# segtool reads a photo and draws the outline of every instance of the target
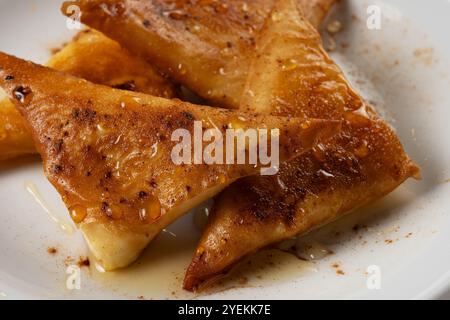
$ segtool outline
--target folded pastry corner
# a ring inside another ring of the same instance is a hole
[[[174,85],[162,76],[148,63],[143,59],[132,56],[116,42],[94,30],[87,29],[76,35],[74,39],[53,56],[47,64],[51,68],[65,72],[92,82],[122,89],[150,94],[161,97],[172,98],[177,97],[177,91]],[[28,131],[24,121],[12,102],[7,98],[0,97],[0,161],[36,152],[31,136]]]
[[[198,164],[189,163],[191,151],[194,155],[199,146],[204,150],[212,143],[205,138],[199,142],[182,141],[183,154],[174,152],[181,145],[174,133],[179,132],[190,137],[196,137],[198,125],[201,137],[209,131],[221,133],[224,137],[230,127],[243,130],[260,128],[268,130],[279,129],[279,149],[280,161],[285,161],[309,150],[317,143],[327,140],[339,131],[341,122],[336,121],[275,117],[206,107],[112,88],[96,84],[4,54],[0,52],[0,84],[25,118],[38,150],[43,159],[46,176],[61,195],[73,219],[80,227],[94,255],[107,271],[127,266],[133,262],[148,243],[164,228],[183,214],[219,192],[237,179],[257,173],[263,166],[259,163],[234,164],[234,163],[208,165],[202,161]],[[183,157],[181,163],[173,154]]]
[[[65,2],[62,7],[63,14],[71,15],[70,6],[77,5],[80,9],[82,22],[102,32],[120,43],[134,54],[148,59],[178,83],[182,84],[216,106],[231,108],[238,108],[247,77],[249,65],[254,51],[255,37],[263,25],[266,17],[270,11],[275,0],[253,0],[189,1],[155,0],[144,1],[123,0],[80,0]],[[336,0],[302,0],[311,20],[319,24]]]
[[[351,87],[340,70],[323,49],[319,34],[304,17],[294,0],[279,0],[274,7],[257,41],[257,54],[252,64],[241,108],[248,110],[287,116],[302,116],[343,120],[342,133],[326,143],[320,144],[306,154],[282,166],[279,175],[271,177],[251,177],[239,180],[218,196],[207,225],[185,277],[184,289],[195,290],[224,275],[244,257],[274,243],[309,231],[334,220],[355,209],[379,199],[394,190],[407,179],[419,176],[419,168],[410,160],[393,130]]]
[[[332,8],[338,0],[299,0],[299,3],[306,19],[317,29],[319,29],[322,23],[325,19]]]
[[[62,50],[53,55],[47,64],[50,68],[68,73],[74,76],[85,79],[91,82],[108,86],[119,89],[144,93],[165,98],[173,98],[177,96],[177,90],[174,84],[159,74],[157,70],[148,62],[144,59],[132,55],[118,43],[110,39],[98,31],[91,29],[86,29],[78,33],[71,42],[64,46]]]

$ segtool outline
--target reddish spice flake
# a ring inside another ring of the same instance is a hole
[[[47,249],[47,253],[52,254],[50,255],[54,255],[59,251],[54,247],[50,247]]]
[[[144,21],[142,22],[145,27],[148,28],[152,25],[151,24],[149,20],[145,19],[146,20],[142,20]]]
[[[90,266],[90,262],[89,258],[84,257],[80,257],[77,263],[77,264],[80,268],[84,267],[88,267]]]
[[[335,263],[330,266],[335,269],[336,269],[336,274],[339,275],[345,275],[345,273],[341,268],[340,264],[339,263]]]

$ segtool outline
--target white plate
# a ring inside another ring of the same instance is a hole
[[[249,282],[236,288],[208,294],[199,298],[270,298],[274,299],[329,298],[442,298],[450,287],[450,168],[450,43],[448,38],[450,1],[444,0],[427,1],[415,0],[365,1],[347,0],[333,16],[344,24],[344,30],[336,37],[337,47],[333,55],[353,81],[393,124],[413,159],[422,166],[424,179],[420,182],[410,181],[382,201],[312,235],[325,242],[335,253],[316,263],[303,263],[290,256],[278,254],[274,264],[261,271],[247,272]],[[180,290],[182,275],[199,235],[189,215],[170,229],[177,237],[165,232],[147,251],[143,259],[129,270],[114,274],[102,275],[85,267],[81,275],[81,290],[66,289],[68,255],[76,260],[87,252],[79,234],[67,235],[50,219],[24,187],[27,182],[33,182],[58,218],[69,222],[67,212],[57,194],[44,177],[39,159],[31,158],[0,165],[0,298],[138,298],[193,298]],[[0,0],[0,50],[44,64],[50,55],[50,49],[69,39],[72,32],[66,29],[66,20],[59,13],[59,0],[30,0],[12,1]],[[381,30],[368,30],[366,23],[368,5],[379,5],[382,15]],[[367,289],[368,266],[377,266],[381,272],[381,290]],[[351,228],[356,222],[369,227],[356,233]],[[49,247],[57,247],[58,253],[52,256],[46,252]],[[345,275],[338,275],[333,267],[336,262]],[[338,229],[342,234],[337,240],[331,237]]]

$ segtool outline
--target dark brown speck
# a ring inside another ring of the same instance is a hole
[[[30,88],[20,86],[14,90],[14,96],[19,102],[24,103],[28,95],[30,95],[32,91],[31,90]]]
[[[52,254],[50,255],[55,255],[58,251],[55,247],[51,247],[47,249],[47,253]]]
[[[146,20],[143,20],[142,24],[143,22],[143,24],[146,28],[150,27],[151,24],[150,21],[145,19]]]
[[[136,84],[134,80],[130,80],[130,81],[125,82],[121,84],[114,86],[117,89],[129,91],[136,91]]]
[[[148,196],[148,193],[144,191],[140,191],[138,195],[139,198],[142,199],[143,199]]]

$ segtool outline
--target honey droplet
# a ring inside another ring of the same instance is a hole
[[[273,22],[277,22],[281,21],[284,17],[282,13],[276,11],[272,13],[271,18]]]
[[[227,12],[228,10],[228,6],[227,4],[218,2],[213,5],[215,12],[223,14]]]
[[[218,72],[219,72],[220,75],[225,76],[226,74],[226,72],[224,68],[220,68]]]
[[[364,140],[360,145],[355,151],[355,155],[360,158],[364,158],[369,154],[369,150],[367,141]]]
[[[227,180],[227,179],[225,175],[221,175],[217,177],[217,181],[218,180],[220,184],[225,184]]]
[[[84,221],[87,216],[87,208],[83,206],[79,205],[75,205],[71,207],[70,206],[69,211],[70,215],[73,221],[78,224]]]
[[[297,69],[299,66],[298,62],[294,59],[290,59],[282,65],[282,70],[285,71],[291,71]]]
[[[328,32],[333,34],[338,33],[342,30],[342,23],[340,21],[336,20],[335,20],[331,22],[327,25],[327,30]]]
[[[228,125],[228,129],[240,130],[239,129],[245,130],[246,127],[245,118],[241,117],[237,117],[237,118],[232,119]]]
[[[124,96],[121,100],[120,107],[123,109],[138,108],[142,106],[140,99],[141,98],[131,96],[127,95],[129,96]]]
[[[192,30],[196,33],[200,32],[201,30],[201,26],[196,24],[192,27]]]
[[[183,64],[180,63],[178,66],[179,73],[182,75],[184,75],[188,72],[187,71]]]
[[[316,242],[312,243],[303,243],[300,239],[296,246],[296,254],[301,260],[308,261],[319,261],[334,253],[324,245]]]
[[[309,129],[311,125],[310,121],[307,120],[301,123],[301,128],[307,130],[305,129]]]
[[[151,148],[152,152],[151,154],[151,158],[154,158],[158,153],[158,149],[159,145],[160,144],[156,143],[154,144],[153,144]]]
[[[199,256],[204,255],[202,254],[206,251],[205,250],[203,247],[199,247],[196,252],[196,255],[201,255]]]
[[[19,87],[15,89],[13,93],[15,98],[20,102],[23,103],[27,102],[26,101],[30,96],[32,92],[30,88],[19,86]]]
[[[320,144],[313,148],[313,154],[316,159],[317,160],[322,163],[326,161],[326,156],[325,147],[321,144]]]
[[[172,10],[174,11],[164,12],[164,16],[168,17],[174,20],[182,20],[186,18],[187,16],[187,15],[184,11],[180,10]]]
[[[99,136],[105,136],[109,134],[110,132],[110,130],[108,129],[103,125],[99,123],[98,125],[97,123],[97,131]]]
[[[139,217],[141,221],[147,221],[147,213],[146,209],[142,208],[139,211]]]
[[[345,112],[344,117],[351,125],[358,127],[365,127],[370,125],[371,124],[371,120],[369,118],[362,114],[357,110],[356,112],[354,111],[349,111]]]
[[[144,201],[142,208],[139,209],[139,217],[141,221],[146,222],[151,222],[156,220],[160,218],[162,213],[161,203],[160,202],[156,197],[150,195],[146,197],[148,198]]]
[[[329,52],[331,52],[335,51],[337,46],[336,42],[333,37],[329,37],[327,40],[326,50]]]
[[[208,218],[210,214],[210,207],[201,207],[203,208],[198,208],[194,209],[193,219],[194,221],[194,225],[195,225],[197,229],[201,231],[204,230],[208,222]],[[212,206],[212,202],[210,202],[210,206]]]

